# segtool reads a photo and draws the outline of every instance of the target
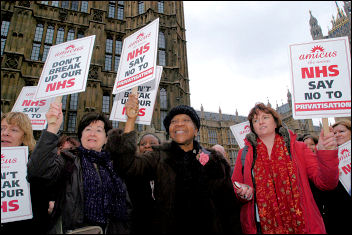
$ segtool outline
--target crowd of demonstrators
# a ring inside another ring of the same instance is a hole
[[[19,112],[9,112],[1,115],[1,147],[7,147],[28,146],[29,154],[30,159],[31,155],[36,144],[33,134],[32,125],[30,119],[26,114]],[[5,223],[1,223],[1,231],[5,233],[24,233],[28,231],[34,231],[38,233],[44,233],[46,232],[49,219],[47,212],[48,208],[48,199],[45,195],[40,183],[35,183],[30,185],[30,189],[33,217],[32,219]]]
[[[155,224],[153,214],[155,210],[155,199],[153,194],[154,188],[154,180],[146,179],[140,176],[133,176],[126,179],[126,183],[131,200],[133,205],[131,233],[134,234],[155,234],[154,225]],[[160,139],[155,135],[151,133],[146,133],[140,137],[138,144],[138,151],[141,155],[147,152],[153,151],[152,146],[160,145],[161,143]]]
[[[129,214],[131,206],[124,182],[117,172],[113,170],[109,153],[103,149],[107,139],[107,132],[112,128],[111,123],[104,114],[90,113],[83,116],[79,123],[77,136],[80,142],[79,147],[61,151],[58,156],[57,147],[59,139],[58,132],[63,120],[62,108],[62,104],[52,103],[46,116],[47,120],[54,118],[53,122],[48,123],[47,129],[43,130],[40,138],[34,150],[28,163],[28,170],[27,175],[29,183],[41,182],[43,189],[49,190],[55,186],[58,194],[55,200],[55,206],[51,216],[52,221],[49,233],[66,233],[90,226],[93,229],[98,228],[98,231],[106,233],[125,234],[129,232],[130,228]],[[48,204],[46,204],[46,210],[48,210]]]
[[[243,203],[241,210],[241,221],[243,233],[326,233],[324,223],[313,197],[309,184],[309,179],[321,190],[332,190],[338,185],[338,156],[337,145],[332,128],[326,136],[321,130],[316,154],[306,147],[304,143],[296,141],[297,135],[283,127],[278,113],[273,109],[259,102],[251,110],[248,116],[252,133],[246,134],[245,143],[248,149],[243,167],[241,160],[241,155],[244,148],[239,151],[232,179],[237,196]],[[336,150],[327,150],[332,148]]]
[[[326,216],[325,222],[327,233],[332,233],[343,234],[350,233],[351,229],[349,225],[350,221],[350,217],[347,213],[351,212],[352,207],[351,202],[351,197],[346,190],[343,185],[339,182],[337,187],[332,191],[324,192],[324,196],[326,208]],[[351,140],[351,123],[348,119],[336,122],[332,125],[338,146],[342,145],[350,140]]]
[[[230,167],[225,158],[214,150],[203,148],[195,139],[200,127],[200,120],[194,109],[185,105],[176,106],[170,110],[163,122],[166,130],[172,141],[153,147],[153,151],[142,154],[137,154],[137,134],[134,127],[138,112],[138,98],[131,94],[126,104],[127,120],[124,131],[113,129],[109,134],[109,139],[107,143],[107,149],[112,155],[115,169],[127,178],[141,176],[148,180],[154,180],[154,186],[155,210],[153,214],[156,223],[154,227],[156,233],[169,234],[229,234],[240,233],[239,218],[239,208],[231,181]]]
[[[337,147],[351,140],[351,122],[347,120],[336,122],[327,135],[321,132],[319,138],[308,134],[300,137],[283,127],[278,113],[270,107],[258,102],[251,110],[248,116],[251,129],[245,140],[247,154],[243,166],[241,157],[243,149],[239,151],[234,170],[230,168],[230,164],[225,149],[220,145],[215,145],[210,149],[203,148],[195,139],[200,127],[199,117],[192,107],[184,105],[173,107],[162,122],[171,141],[162,143],[156,135],[148,133],[137,139],[138,134],[134,129],[138,111],[138,98],[131,94],[126,104],[127,121],[124,130],[112,129],[111,123],[104,114],[88,113],[80,120],[77,133],[79,141],[69,136],[59,136],[58,132],[63,120],[61,105],[52,103],[46,119],[55,117],[56,121],[49,123],[37,143],[34,139],[30,120],[25,113],[11,112],[1,115],[1,147],[29,146],[29,157],[27,179],[30,185],[33,219],[1,224],[1,231],[10,233],[34,231],[38,233],[69,233],[86,227],[86,232],[125,234],[157,233],[168,234],[184,233],[227,234],[256,233],[317,233],[348,232],[349,217],[340,213],[351,209],[351,198],[338,179],[338,164]]]

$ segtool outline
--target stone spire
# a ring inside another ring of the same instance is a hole
[[[311,36],[312,36],[313,40],[322,39],[323,39],[322,29],[321,28],[318,23],[317,19],[313,16],[311,10],[309,10],[310,16],[310,20],[309,20]]]

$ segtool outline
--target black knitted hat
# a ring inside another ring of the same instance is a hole
[[[200,125],[200,121],[199,117],[196,112],[192,107],[185,105],[180,105],[171,109],[165,118],[163,122],[165,128],[168,134],[169,132],[169,128],[171,121],[173,118],[175,116],[179,114],[185,114],[189,116],[190,117],[197,128],[199,131]]]

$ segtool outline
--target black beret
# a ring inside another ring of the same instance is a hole
[[[171,109],[165,118],[163,122],[165,128],[168,134],[169,132],[169,128],[171,121],[172,120],[174,116],[181,114],[185,114],[189,116],[199,131],[200,127],[200,121],[199,117],[196,112],[192,107],[185,105],[180,105]]]

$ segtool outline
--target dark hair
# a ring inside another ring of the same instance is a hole
[[[163,121],[164,126],[166,130],[167,134],[169,134],[169,128],[171,121],[172,120],[174,116],[181,114],[185,114],[189,116],[194,124],[199,131],[200,127],[200,121],[199,117],[197,113],[191,106],[185,105],[179,105],[171,109]]]
[[[82,133],[85,128],[93,122],[100,120],[101,121],[104,123],[104,128],[107,136],[108,131],[113,128],[111,123],[105,114],[101,113],[97,113],[91,112],[93,113],[88,113],[83,116],[78,126],[78,137],[79,141],[81,141]]]
[[[60,136],[57,146],[59,148],[64,145],[65,142],[69,142],[70,143],[74,146],[78,147],[80,144],[78,140],[73,137],[69,136],[63,134],[63,135]]]
[[[277,128],[274,130],[278,133],[279,128],[282,126],[282,122],[278,113],[272,108],[262,103],[256,103],[256,104],[251,110],[247,118],[248,118],[250,125],[251,130],[253,133],[257,135],[254,130],[254,128],[252,122],[253,119],[255,115],[258,115],[258,112],[261,111],[265,113],[270,114],[272,115],[277,125]]]
[[[152,133],[147,133],[143,135],[142,135],[139,140],[138,145],[139,146],[141,141],[144,137],[149,135],[155,137],[158,141],[159,145],[161,143],[160,138],[154,134]]]
[[[303,138],[303,142],[307,139],[309,138],[313,140],[314,144],[317,145],[318,143],[318,138],[314,136],[307,134],[309,135],[304,136]]]

